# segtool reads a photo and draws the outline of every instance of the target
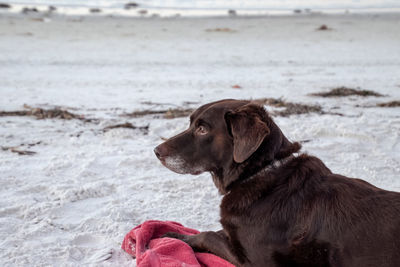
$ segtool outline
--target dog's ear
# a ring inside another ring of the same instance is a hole
[[[225,118],[229,131],[233,138],[233,158],[236,163],[242,163],[252,155],[259,147],[265,138],[270,132],[270,130],[266,123],[262,120],[263,114],[265,114],[263,107],[253,104],[248,104],[234,111],[229,111],[225,114]]]

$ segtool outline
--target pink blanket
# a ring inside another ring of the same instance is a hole
[[[178,223],[169,221],[158,221],[153,220],[147,221],[131,230],[125,237],[121,248],[136,258],[138,267],[179,267],[183,266],[192,267],[235,267],[232,264],[210,253],[202,253],[194,252],[191,247],[181,240],[170,238],[159,238],[164,234],[168,232],[175,232],[188,235],[200,233],[196,230],[187,228]]]

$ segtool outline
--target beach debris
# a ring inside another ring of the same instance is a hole
[[[38,13],[40,11],[35,7],[31,8],[27,7],[25,7],[20,11],[24,14],[34,13]]]
[[[195,109],[189,108],[169,108],[171,109],[163,110],[146,110],[136,111],[129,113],[124,114],[123,116],[126,116],[134,118],[141,117],[149,115],[157,115],[162,117],[163,118],[170,119],[189,116],[194,110]]]
[[[37,141],[39,142],[29,143],[25,144],[25,143],[20,144],[20,146],[25,146],[30,147],[35,146],[43,143],[41,142],[43,141]]]
[[[339,87],[329,90],[331,91],[325,92],[320,92],[309,94],[310,96],[329,97],[336,97],[355,96],[360,96],[364,97],[371,96],[378,97],[382,97],[383,95],[373,91],[368,90],[364,90],[349,88],[342,86],[343,87]]]
[[[315,30],[322,31],[331,30],[333,30],[326,25],[324,24],[322,25]]]
[[[378,103],[377,106],[380,107],[400,107],[400,100],[397,100],[393,101],[381,103]]]
[[[6,9],[11,8],[11,5],[4,3],[0,3],[0,8]]]
[[[275,110],[271,112],[270,111],[271,115],[280,116],[286,117],[291,115],[295,115],[311,113],[325,114],[322,109],[321,106],[317,105],[312,105],[296,103],[289,102],[285,101],[281,98],[259,98],[261,99],[256,99],[251,101],[254,102],[260,105],[265,105],[280,108],[285,108],[282,110]]]
[[[33,36],[34,34],[30,32],[26,32],[24,33],[20,33],[16,35],[23,36]]]
[[[303,139],[305,140],[301,140],[297,141],[301,144],[303,144],[307,143],[312,142],[312,139]]]
[[[262,105],[272,106],[278,108],[283,108],[283,110],[275,110],[269,113],[274,116],[282,116],[286,117],[295,114],[300,114],[313,113],[324,114],[341,115],[343,114],[324,112],[320,105],[312,105],[296,103],[288,102],[280,98],[261,98],[259,99],[251,99],[249,100],[257,104]],[[193,108],[172,108],[165,110],[147,110],[135,111],[130,113],[126,113],[121,116],[125,116],[134,118],[146,116],[150,115],[154,115],[160,118],[170,119],[189,116],[195,109]]]
[[[37,153],[37,152],[26,150],[21,150],[17,148],[19,147],[3,147],[3,146],[0,148],[4,151],[9,151],[13,153],[16,153],[20,155],[33,155]]]
[[[25,147],[30,148],[34,146],[38,145],[42,143],[42,141],[36,141],[38,142],[30,143],[23,143],[18,146],[14,146],[10,147],[6,146],[1,146],[1,149],[4,151],[9,151],[13,153],[16,153],[20,155],[33,155],[37,153],[38,152],[27,150],[23,150],[19,147]]]
[[[51,20],[52,19],[46,17],[44,18],[33,18],[29,19],[32,21],[43,22],[50,22]]]
[[[139,10],[138,13],[143,16],[147,14],[149,12],[147,10],[143,9],[141,10]]]
[[[197,101],[185,101],[184,100],[183,105],[197,105],[201,102]]]
[[[228,15],[231,16],[236,16],[237,14],[236,10],[231,9],[229,10],[228,11]]]
[[[38,108],[34,108],[27,105],[23,105],[26,110],[8,111],[0,111],[0,117],[9,116],[33,116],[37,118],[37,119],[41,119],[54,118],[68,120],[75,119],[82,120],[86,122],[93,121],[90,119],[85,119],[84,116],[71,113],[69,111],[58,108],[48,109]]]
[[[144,105],[155,106],[170,106],[179,107],[179,105],[171,103],[166,102],[162,102],[144,101],[139,102]],[[183,101],[182,103],[182,107],[183,106],[197,105],[201,103],[198,101]]]
[[[100,13],[103,11],[99,8],[90,8],[89,11],[91,13]]]
[[[50,5],[49,7],[48,5],[48,12],[54,12],[58,9],[54,6]]]
[[[140,103],[144,105],[155,106],[166,106],[164,105],[176,106],[175,104],[169,103],[165,103],[149,101],[141,101]]]
[[[149,115],[162,115],[166,113],[168,111],[166,110],[141,110],[139,111],[134,111],[130,113],[127,113],[123,114],[123,116],[135,118],[141,117]]]
[[[213,29],[207,29],[204,31],[209,32],[220,32],[231,33],[236,32],[236,31],[229,28],[215,28]]]
[[[10,150],[11,152],[16,153],[20,155],[33,155],[37,153],[38,152],[26,150],[20,150],[16,148],[11,148]]]
[[[306,8],[302,9],[295,9],[294,8],[293,13],[298,14],[303,14],[301,13],[307,14],[311,14],[312,12],[313,11],[309,8]]]
[[[134,2],[128,2],[130,3],[126,3],[124,6],[124,10],[125,9],[127,10],[132,9],[136,8],[140,5]]]
[[[194,110],[195,109],[170,109],[164,114],[164,118],[169,119],[171,119],[176,118],[189,116]]]
[[[147,134],[149,129],[149,125],[143,126],[135,126],[131,123],[127,122],[126,123],[113,125],[108,126],[103,129],[104,132],[108,131],[112,129],[121,128],[133,129],[137,130],[136,129],[141,131],[145,134]]]
[[[242,89],[242,87],[240,85],[237,84],[230,86],[234,89]]]

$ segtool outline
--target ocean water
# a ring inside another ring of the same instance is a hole
[[[370,9],[393,8],[400,8],[400,0],[318,0],[245,0],[160,0],[140,0],[136,1],[122,0],[88,0],[84,1],[80,0],[2,0],[3,3],[26,5],[48,5],[70,7],[88,7],[111,8],[122,8],[127,2],[134,2],[143,8],[162,8],[185,9],[234,9],[238,10],[257,9],[279,9],[277,10],[294,9]]]

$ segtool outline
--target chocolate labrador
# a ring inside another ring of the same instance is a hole
[[[220,207],[222,230],[217,232],[210,231],[191,236],[169,233],[165,236],[181,239],[197,251],[207,251],[223,258],[237,266],[267,267],[282,266],[321,266],[400,267],[400,193],[382,190],[362,180],[342,176],[331,172],[320,159],[306,154],[299,154],[300,145],[287,139],[263,107],[249,101],[231,100],[222,100],[201,106],[190,117],[190,125],[188,129],[155,148],[155,153],[164,166],[175,172],[183,174],[199,174],[203,172],[210,172],[213,180],[220,193],[224,195]]]

